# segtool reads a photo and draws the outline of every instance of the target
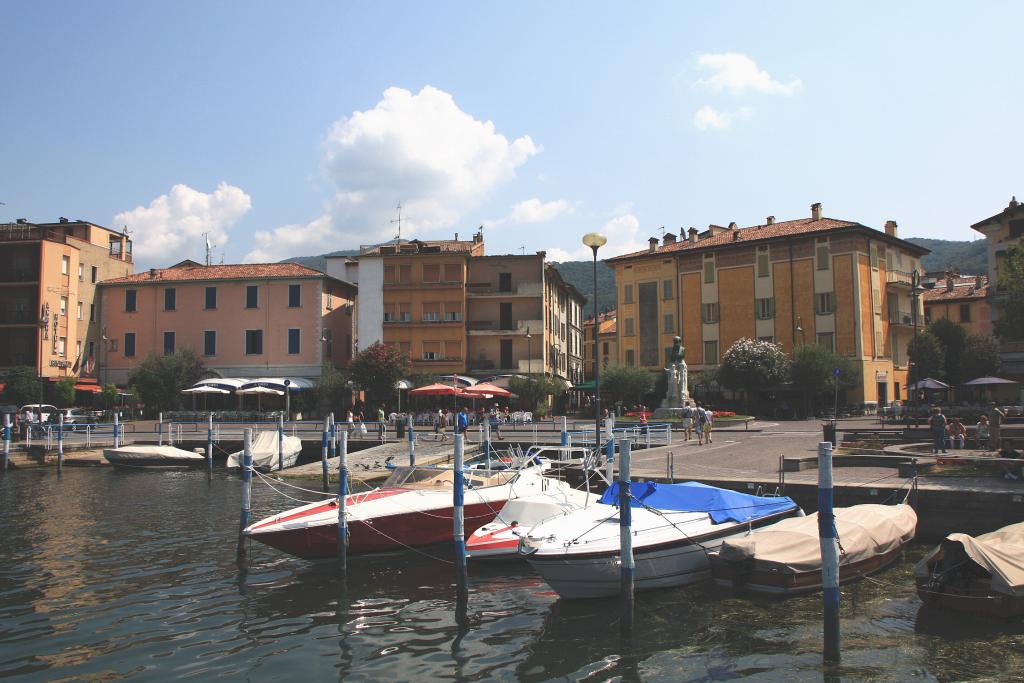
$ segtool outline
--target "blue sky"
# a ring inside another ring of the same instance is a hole
[[[0,79],[0,220],[80,218],[132,230],[140,267],[168,265],[180,257],[202,257],[202,233],[209,232],[226,261],[267,260],[353,247],[393,236],[396,202],[406,205],[405,235],[432,238],[467,236],[483,223],[489,254],[547,249],[555,258],[578,257],[582,233],[602,228],[610,235],[605,257],[635,248],[666,229],[802,217],[819,200],[826,214],[878,227],[895,218],[902,236],[976,239],[968,224],[999,211],[1014,193],[1024,194],[1020,28],[1024,23],[1024,3],[514,3],[8,2],[1,4]]]

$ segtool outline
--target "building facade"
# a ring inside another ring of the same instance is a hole
[[[615,311],[610,311],[599,315],[597,329],[598,355],[600,366],[602,370],[610,364],[618,362],[617,338],[617,323]],[[588,318],[584,323],[584,367],[586,380],[592,380],[594,376],[594,365],[593,361],[595,326],[593,318]]]
[[[101,322],[106,338],[101,356],[102,380],[125,385],[130,374],[149,354],[168,355],[182,348],[192,349],[212,374],[234,378],[281,377],[319,378],[325,361],[344,367],[352,358],[356,286],[295,263],[214,265],[208,266],[186,261],[170,268],[158,269],[100,282]]]
[[[723,354],[737,340],[744,337],[776,342],[790,355],[799,344],[818,343],[854,359],[861,365],[863,384],[848,395],[848,402],[875,405],[905,398],[908,372],[906,350],[913,333],[915,318],[911,295],[911,273],[921,271],[920,258],[929,251],[898,238],[896,222],[888,221],[883,232],[855,222],[823,217],[820,203],[812,205],[810,218],[778,222],[770,215],[764,224],[745,228],[713,225],[703,232],[691,228],[685,237],[666,234],[660,241],[652,237],[647,250],[607,260],[615,268],[618,292],[617,319],[618,363],[657,370],[665,366],[675,334],[682,336],[691,372],[718,365]],[[916,320],[923,322],[920,301]]]
[[[988,277],[984,275],[970,275],[966,276],[945,272],[940,278],[932,279],[926,277],[923,282],[925,288],[922,294],[926,324],[938,319],[948,319],[962,326],[969,335],[979,334],[988,336],[992,334],[991,306],[988,300]]]
[[[104,279],[130,275],[133,270],[131,241],[127,235],[89,222],[61,218],[57,223],[31,223],[21,220],[13,224],[0,225],[0,371],[19,365],[35,366],[39,376],[51,381],[72,377],[79,379],[83,389],[95,389],[98,351],[101,338],[96,285]]]

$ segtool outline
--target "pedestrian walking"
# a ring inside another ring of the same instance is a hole
[[[463,406],[460,412],[457,414],[455,428],[455,433],[464,435],[468,430],[469,423],[468,414],[468,407]]]
[[[932,415],[929,420],[929,426],[931,430],[933,439],[933,454],[937,454],[941,448],[942,453],[947,453],[946,446],[946,441],[947,421],[940,408],[933,408]]]
[[[693,418],[694,430],[696,434],[699,446],[704,444],[704,428],[707,420],[706,415],[700,403],[697,402],[693,410]]]
[[[704,434],[705,442],[709,444],[712,443],[713,416],[713,412],[708,406],[704,410],[705,421],[703,430]]]
[[[385,441],[386,420],[385,407],[382,403],[378,408],[377,415],[377,419],[379,426],[379,437],[382,442]]]
[[[685,405],[682,410],[682,416],[681,425],[684,435],[684,440],[687,441],[692,438],[693,426],[693,409],[690,405]]]

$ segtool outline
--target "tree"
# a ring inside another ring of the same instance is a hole
[[[1003,340],[1017,340],[1024,339],[1024,248],[1017,245],[1007,250],[1000,264],[998,287],[1000,297],[993,303],[998,311],[998,316],[993,325],[995,334]]]
[[[422,373],[415,373],[405,378],[412,384],[413,388],[417,388],[430,385],[438,382],[437,376],[436,374]]]
[[[788,376],[789,360],[781,346],[771,342],[740,338],[724,354],[719,370],[719,379],[722,384],[731,388],[743,390],[748,414],[751,410],[752,398],[757,388],[783,381]]]
[[[55,399],[58,407],[64,408],[73,406],[75,401],[75,388],[76,380],[73,378],[64,378],[57,382],[55,388]]]
[[[518,396],[522,405],[532,412],[542,415],[548,414],[548,398],[562,394],[565,389],[564,384],[546,376],[536,375],[527,377],[517,376],[511,377],[509,381],[509,390]]]
[[[397,391],[395,387],[396,382],[408,374],[409,368],[409,358],[395,347],[377,342],[356,354],[350,366],[351,376],[354,383],[366,392],[367,401],[372,404],[381,404],[393,399]]]
[[[21,406],[26,404],[38,402],[40,389],[39,380],[35,369],[29,366],[14,366],[3,377],[4,386],[3,396],[4,402]]]
[[[910,382],[915,383],[926,378],[940,379],[945,376],[945,350],[938,338],[926,330],[916,335],[908,345],[907,354],[912,366]]]
[[[352,392],[349,375],[330,364],[325,364],[315,390],[315,400],[309,401],[310,405],[304,406],[295,406],[299,408],[313,408],[317,405],[324,406],[329,412],[335,408],[339,409],[348,405],[351,401]]]
[[[103,384],[100,394],[106,409],[110,409],[118,400],[119,393],[116,385],[112,383]]]
[[[612,397],[613,401],[620,401],[627,404],[640,402],[645,394],[650,392],[654,384],[654,376],[645,369],[615,365],[611,365],[601,372],[601,390]]]
[[[796,348],[789,370],[790,378],[793,384],[802,391],[805,401],[805,413],[810,412],[816,401],[824,401],[827,394],[829,405],[836,390],[843,391],[853,388],[860,383],[860,367],[849,358],[817,344],[806,344]],[[835,369],[839,369],[839,377],[835,375]]]
[[[962,362],[966,345],[967,336],[966,332],[962,326],[946,318],[939,318],[928,324],[927,331],[935,336],[939,341],[943,349],[943,366],[945,373],[944,380],[953,385],[958,385],[965,381]]]
[[[192,349],[186,348],[169,355],[150,354],[131,374],[128,379],[129,386],[134,387],[138,396],[148,409],[161,411],[170,410],[180,407],[182,399],[181,391],[190,387],[203,376],[204,369],[201,362]]]
[[[998,371],[999,363],[998,345],[992,336],[978,334],[967,337],[963,354],[959,360],[963,378],[967,381],[980,377],[994,375]]]

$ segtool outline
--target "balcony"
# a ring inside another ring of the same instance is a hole
[[[908,289],[911,287],[912,283],[913,273],[909,272],[894,270],[886,271],[886,279],[887,285],[892,285],[896,287],[904,287]]]
[[[532,334],[538,337],[542,336],[543,326],[543,321],[539,320],[519,320],[513,321],[514,325],[508,328],[502,328],[499,321],[471,321],[467,323],[467,328],[470,335],[477,335],[481,336],[494,335],[525,335],[528,327]]]
[[[467,296],[474,298],[484,298],[488,297],[493,298],[516,297],[538,297],[542,295],[542,287],[540,282],[528,282],[515,285],[509,290],[502,291],[499,287],[490,283],[473,283],[471,282],[467,284]]]
[[[38,318],[33,310],[21,308],[6,308],[0,310],[0,325],[27,325],[34,326],[38,325]]]
[[[914,322],[912,313],[908,311],[889,310],[888,320],[890,324],[894,325],[913,326]]]

